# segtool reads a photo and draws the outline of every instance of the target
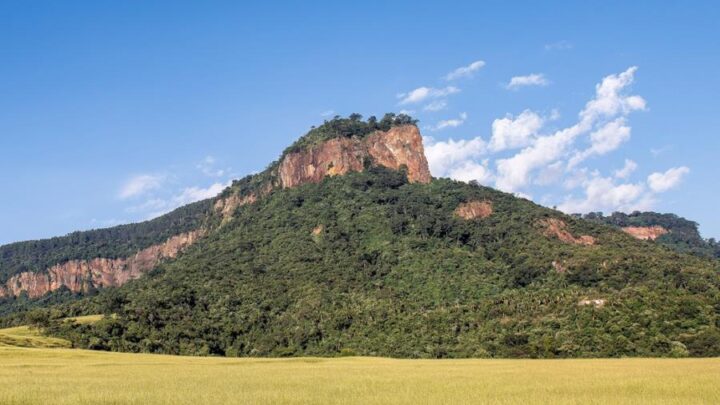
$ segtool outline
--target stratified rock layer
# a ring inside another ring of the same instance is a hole
[[[281,162],[278,173],[281,187],[286,188],[293,187],[307,183],[317,183],[327,176],[340,175],[355,171],[363,171],[366,159],[371,159],[373,164],[397,170],[403,166],[407,167],[408,178],[410,182],[429,183],[431,178],[422,143],[422,138],[416,126],[412,125],[406,125],[393,128],[387,131],[377,131],[364,138],[335,138],[305,150],[288,154]]]
[[[74,292],[86,292],[93,287],[116,287],[124,284],[130,280],[135,279],[154,268],[161,260],[175,257],[184,249],[195,241],[205,233],[201,230],[194,231],[174,236],[160,244],[154,245],[142,250],[130,257],[113,259],[103,258],[97,258],[89,260],[73,260],[53,266],[43,272],[23,272],[11,277],[4,286],[0,286],[0,297],[7,296],[17,296],[25,290],[30,298],[38,298],[49,292],[65,287]]]

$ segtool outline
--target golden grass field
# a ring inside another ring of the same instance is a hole
[[[382,358],[332,358],[252,359],[208,358],[98,352],[63,348],[18,347],[8,344],[8,334],[22,341],[31,340],[36,347],[45,339],[29,328],[0,329],[0,360],[0,404],[290,404],[483,404],[631,404],[646,403],[669,404],[720,404],[720,359],[630,359],[566,360],[401,360]],[[62,341],[49,339],[45,344],[62,346]]]

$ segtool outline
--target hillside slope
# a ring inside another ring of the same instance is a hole
[[[575,219],[496,190],[440,179],[426,185],[408,183],[403,174],[378,168],[272,193],[253,204],[245,205],[219,230],[196,244],[177,260],[162,265],[147,276],[116,290],[108,290],[79,310],[118,314],[115,318],[71,328],[58,324],[51,332],[73,340],[78,346],[121,351],[257,356],[357,354],[402,357],[531,357],[719,355],[720,349],[718,322],[720,279],[715,262],[678,254],[649,242],[640,241],[610,227]],[[466,219],[461,216],[468,203],[482,204],[490,210],[477,210],[478,217]]]
[[[241,179],[216,198],[203,203],[208,210],[202,235],[173,255],[161,257],[137,277],[129,277],[117,288],[100,289],[95,296],[45,310],[16,314],[0,322],[6,325],[30,323],[42,326],[48,334],[70,340],[77,347],[105,350],[181,354],[241,356],[342,355],[352,354],[403,357],[515,357],[720,356],[720,279],[718,261],[679,253],[649,241],[637,239],[615,227],[567,215],[492,189],[449,180],[430,178],[418,128],[406,117],[386,116],[382,121],[361,121],[356,117],[331,120],[299,140],[262,173]],[[110,315],[91,325],[64,322],[65,317],[100,313]]]
[[[653,212],[634,212],[630,214],[616,212],[605,217],[602,213],[592,213],[576,216],[599,223],[603,223],[615,226],[639,239],[653,240],[662,245],[680,252],[693,254],[703,257],[720,258],[720,244],[714,238],[703,239],[699,232],[697,223],[678,216],[674,214],[664,214]]]

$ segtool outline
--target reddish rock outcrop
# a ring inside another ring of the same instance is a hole
[[[566,243],[590,246],[588,245],[593,245],[597,242],[594,237],[587,235],[583,235],[576,237],[567,230],[567,224],[562,220],[555,218],[548,218],[540,221],[541,224],[544,228],[543,232],[545,236],[556,238]]]
[[[462,203],[453,211],[455,215],[467,220],[477,219],[477,218],[481,219],[489,217],[493,213],[492,203],[489,201],[472,201],[468,202]]]
[[[623,231],[636,238],[642,240],[654,240],[663,235],[668,233],[669,231],[661,226],[653,226],[641,227],[629,226],[621,228]]]
[[[0,286],[0,296],[18,296],[22,291],[26,291],[31,298],[36,298],[65,286],[73,292],[86,292],[92,287],[117,287],[153,269],[161,260],[175,257],[184,249],[193,243],[205,233],[201,230],[194,231],[174,236],[160,244],[151,246],[129,257],[116,259],[100,258],[88,260],[73,260],[52,266],[44,272],[24,272],[11,277],[4,286]]]
[[[422,138],[416,126],[412,125],[406,125],[393,128],[387,131],[377,131],[364,138],[335,138],[302,151],[290,153],[281,161],[278,174],[281,187],[285,188],[294,187],[302,184],[320,182],[325,176],[341,175],[350,172],[363,170],[365,158],[370,158],[375,164],[398,170],[403,165],[407,167],[409,182],[428,183],[431,178],[422,143]]]
[[[250,194],[246,196],[242,196],[238,194],[233,194],[228,197],[217,200],[214,205],[214,210],[222,216],[223,222],[227,221],[232,218],[232,216],[237,208],[244,205],[253,203],[258,199],[254,194]]]

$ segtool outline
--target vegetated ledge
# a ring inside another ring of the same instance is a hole
[[[55,265],[43,272],[26,271],[12,276],[0,289],[0,297],[19,296],[22,292],[26,292],[30,298],[38,298],[48,293],[65,287],[74,292],[88,292],[91,288],[102,287],[116,287],[138,277],[151,270],[164,259],[173,258],[207,232],[203,228],[174,236],[162,243],[143,249],[130,257],[113,259],[105,258],[98,258],[87,260],[73,260]]]
[[[395,170],[406,169],[409,182],[430,183],[431,176],[425,155],[420,132],[414,123],[392,125],[386,130],[377,129],[367,133],[363,130],[359,136],[337,136],[333,138],[325,138],[320,142],[298,142],[299,146],[288,148],[279,161],[273,164],[263,172],[253,176],[249,176],[236,182],[219,197],[214,206],[215,211],[221,215],[224,221],[229,220],[238,207],[251,203],[277,189],[289,188],[309,183],[317,183],[326,177],[362,171],[369,165],[381,166]],[[306,137],[312,135],[312,131]]]

